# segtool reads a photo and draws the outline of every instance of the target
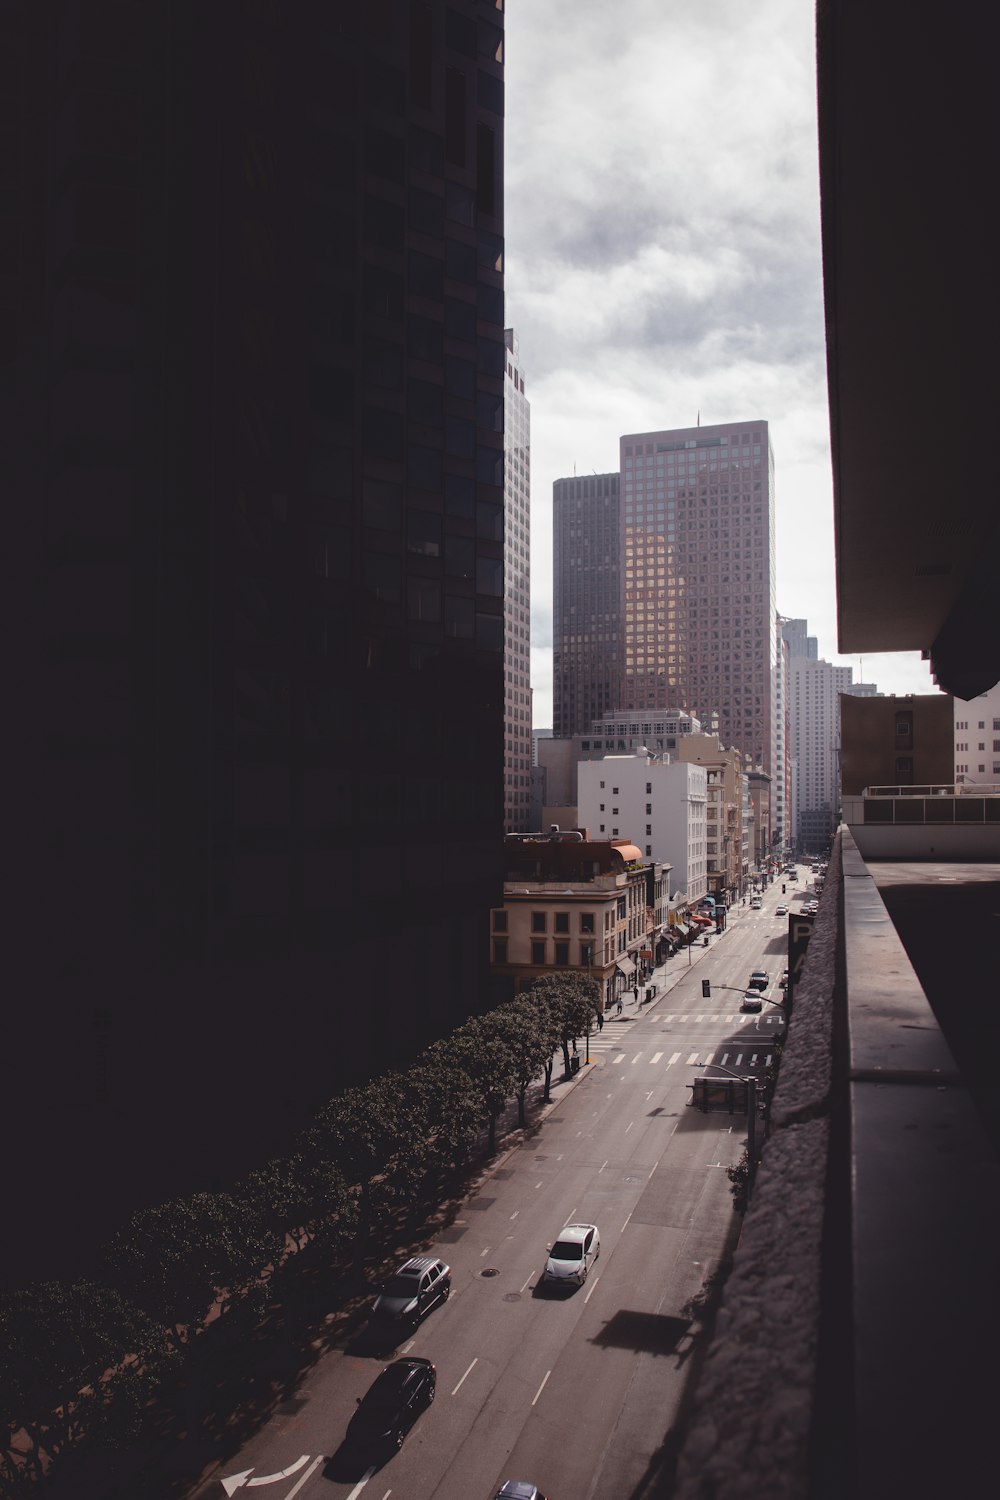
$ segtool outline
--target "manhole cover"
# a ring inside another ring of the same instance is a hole
[[[500,1274],[498,1268],[487,1268],[482,1271],[481,1275],[486,1278],[498,1276]]]
[[[505,1294],[503,1300],[508,1303],[520,1302],[521,1298],[521,1293],[513,1292],[508,1294]]]

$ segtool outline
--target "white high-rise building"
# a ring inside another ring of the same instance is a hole
[[[530,826],[532,735],[530,603],[530,405],[525,395],[524,378],[520,367],[518,337],[513,329],[505,329],[506,356],[504,388],[504,577],[505,581],[504,710],[504,816],[506,833],[527,832]]]
[[[1000,682],[991,689],[972,700],[954,699],[955,781],[966,783],[1000,781]]]
[[[578,822],[596,839],[629,838],[649,859],[671,864],[670,895],[691,906],[707,895],[707,773],[704,766],[686,762],[672,762],[642,754],[610,755],[601,760],[581,762],[578,766]]]

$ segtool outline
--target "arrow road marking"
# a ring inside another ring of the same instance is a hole
[[[228,1496],[232,1496],[240,1486],[257,1487],[268,1485],[289,1477],[303,1467],[309,1460],[309,1455],[305,1454],[284,1470],[268,1475],[257,1476],[251,1479],[249,1476],[253,1473],[253,1468],[223,1479],[222,1484]]]

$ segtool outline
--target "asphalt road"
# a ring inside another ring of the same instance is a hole
[[[387,1500],[489,1500],[505,1478],[529,1478],[554,1500],[620,1500],[654,1494],[690,1367],[696,1299],[730,1254],[738,1226],[725,1167],[739,1159],[746,1139],[746,1118],[689,1109],[689,1084],[710,1058],[735,1071],[764,1074],[781,1012],[765,1004],[761,1017],[739,1015],[739,1003],[751,968],[770,970],[773,996],[785,960],[786,922],[773,916],[781,885],[768,891],[761,913],[748,909],[690,965],[684,953],[667,966],[668,989],[639,1011],[631,1004],[590,1040],[591,1061],[534,1137],[507,1157],[430,1249],[453,1267],[453,1294],[397,1352],[429,1357],[437,1367],[437,1399],[418,1419],[400,1452],[378,1468],[347,1468],[338,1452],[349,1418],[385,1361],[347,1349],[327,1355],[304,1382],[297,1401],[273,1419],[197,1496],[254,1494],[258,1500]],[[601,1229],[601,1255],[585,1286],[566,1294],[539,1286],[547,1249],[570,1220],[593,1222]],[[711,999],[701,997],[705,978],[713,985]]]

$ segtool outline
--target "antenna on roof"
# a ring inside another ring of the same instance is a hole
[[[699,408],[697,415],[697,420],[696,424],[699,428],[700,426],[700,410]]]

